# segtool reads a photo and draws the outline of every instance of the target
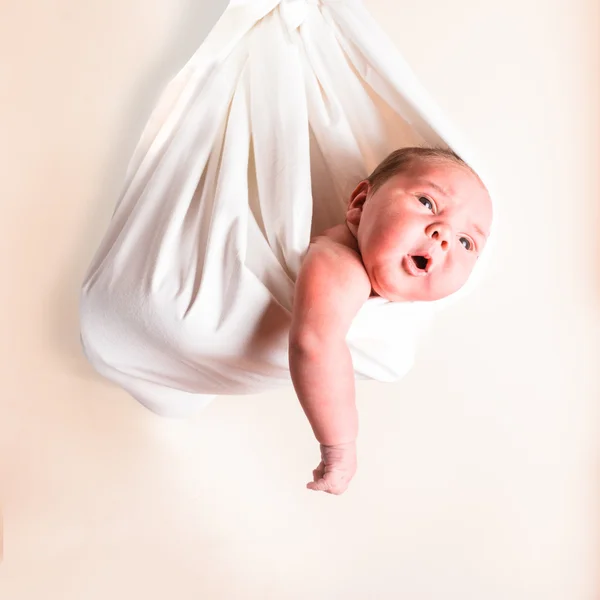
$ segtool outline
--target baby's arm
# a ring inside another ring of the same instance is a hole
[[[296,284],[290,337],[289,354],[290,371],[296,392],[317,439],[321,443],[322,462],[313,473],[314,481],[307,487],[339,494],[345,490],[355,470],[355,443],[358,432],[358,422],[355,400],[354,372],[350,353],[345,338],[355,315],[370,295],[371,285],[359,254],[351,248],[325,237],[319,237],[312,243],[305,258]]]

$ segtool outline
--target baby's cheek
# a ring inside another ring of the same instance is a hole
[[[389,264],[379,265],[375,265],[368,271],[373,289],[381,296],[390,299],[390,297],[397,294],[399,282],[399,271]]]
[[[444,291],[444,296],[448,296],[460,290],[466,283],[473,269],[473,264],[469,261],[464,260],[452,266],[455,267],[449,272],[445,282],[444,283],[446,289]]]

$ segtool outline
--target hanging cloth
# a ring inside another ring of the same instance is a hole
[[[425,145],[452,147],[482,175],[461,138],[441,114],[400,55],[361,3],[355,0],[233,0],[197,52],[164,90],[145,128],[128,167],[125,185],[106,233],[85,275],[80,300],[81,340],[86,357],[99,373],[120,385],[145,406],[159,414],[176,416],[194,413],[217,394],[249,394],[290,384],[287,349],[295,280],[312,236],[343,221],[350,192],[388,153],[402,146]],[[368,300],[357,315],[346,338],[357,378],[393,382],[403,377],[413,364],[416,341],[439,303],[393,303],[377,296]]]

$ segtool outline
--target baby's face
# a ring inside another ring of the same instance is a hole
[[[391,301],[431,301],[443,298],[455,292],[465,284],[486,242],[492,219],[492,207],[488,193],[476,176],[467,169],[448,161],[422,161],[413,163],[408,172],[393,176],[371,196],[369,182],[363,181],[353,193],[347,214],[347,224],[356,237],[365,267],[375,293]]]

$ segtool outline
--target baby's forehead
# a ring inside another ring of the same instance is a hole
[[[417,179],[421,178],[440,179],[452,182],[458,182],[474,180],[480,182],[478,177],[468,166],[460,164],[455,161],[444,158],[430,158],[418,158],[412,161],[408,168],[403,171],[406,177]]]
[[[451,160],[439,159],[426,159],[413,166],[404,173],[406,179],[414,183],[425,183],[447,196],[452,197],[461,202],[471,199],[489,200],[489,195],[483,183],[476,173],[471,170],[468,166],[459,164]]]

